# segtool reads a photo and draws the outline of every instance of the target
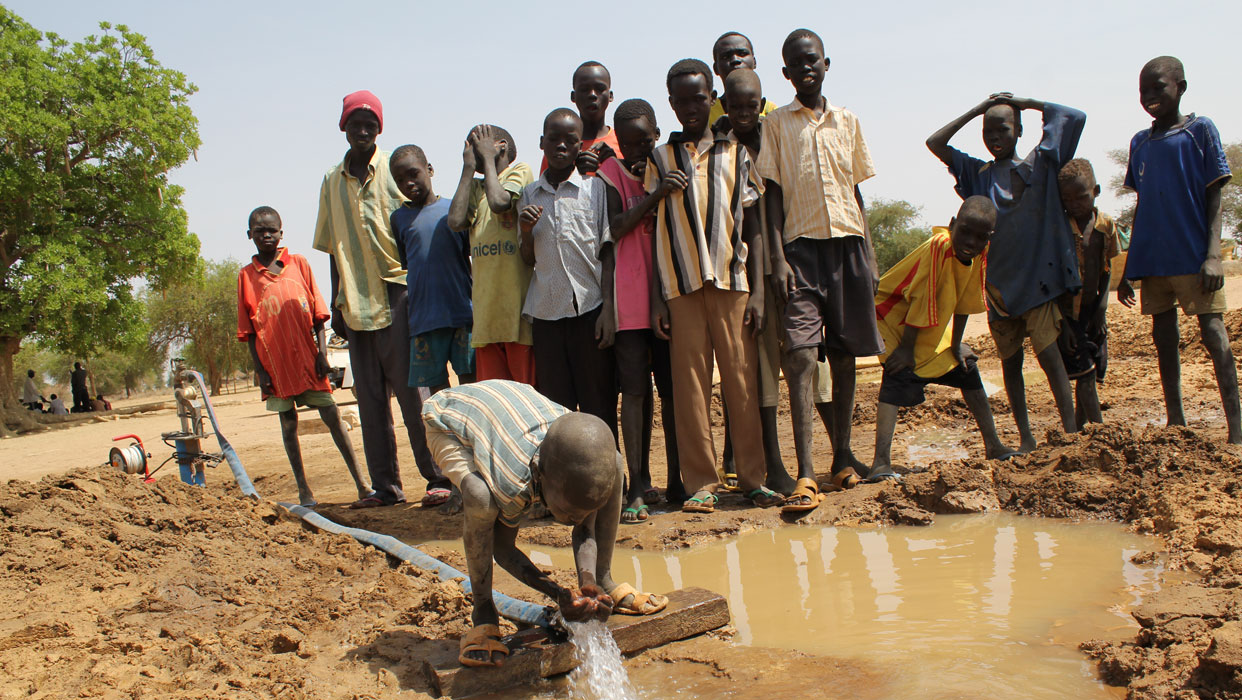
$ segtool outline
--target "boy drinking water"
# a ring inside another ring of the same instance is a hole
[[[1172,56],[1163,56],[1150,60],[1140,72],[1139,89],[1142,107],[1153,119],[1151,128],[1138,132],[1131,141],[1125,185],[1139,195],[1125,277],[1142,281],[1141,312],[1152,317],[1152,329],[1169,425],[1186,425],[1181,393],[1177,308],[1198,318],[1202,342],[1211,357],[1227,423],[1229,444],[1242,444],[1242,418],[1235,361],[1221,315],[1226,308],[1221,262],[1221,192],[1231,175],[1217,129],[1209,117],[1180,113],[1180,101],[1187,88],[1183,64]],[[1133,291],[1118,289],[1119,302],[1133,306]]]
[[[474,354],[470,340],[472,320],[471,297],[471,276],[467,232],[450,230],[448,223],[450,202],[434,194],[432,186],[433,169],[420,146],[406,145],[395,150],[390,159],[390,170],[399,190],[408,200],[390,216],[390,221],[407,274],[410,347],[409,387],[427,387],[433,394],[449,386],[447,367],[450,363],[461,384],[474,381]]]
[[[629,488],[621,518],[626,524],[647,520],[649,506],[657,504],[658,492],[652,487],[649,468],[653,413],[652,377],[660,395],[669,480],[666,498],[672,503],[683,503],[687,496],[681,482],[677,448],[669,343],[653,334],[650,323],[650,296],[652,292],[652,256],[655,207],[659,199],[648,196],[643,183],[648,160],[660,135],[653,107],[643,99],[631,99],[620,104],[614,115],[614,131],[622,152],[600,165],[597,175],[607,186],[608,211],[614,244],[614,293],[617,328],[614,347],[621,398],[621,428],[629,474]]]
[[[475,352],[475,375],[477,379],[506,379],[535,384],[535,372],[531,324],[521,316],[533,268],[520,255],[516,205],[524,188],[533,181],[528,164],[516,162],[517,151],[512,137],[501,127],[479,124],[471,130],[464,144],[462,173],[448,213],[449,229],[470,231],[471,261],[473,276],[487,283],[472,285],[473,322],[471,344]]]
[[[1059,340],[1068,378],[1075,380],[1075,420],[1080,428],[1089,422],[1102,423],[1103,419],[1097,391],[1097,381],[1103,381],[1107,362],[1107,328],[1106,315],[1112,268],[1111,261],[1121,252],[1116,223],[1111,218],[1096,209],[1095,202],[1101,191],[1090,163],[1084,159],[1073,159],[1061,168],[1057,178],[1061,201],[1072,227],[1083,287],[1080,293],[1061,297],[1060,304],[1067,328]]]
[[[875,311],[886,348],[881,357],[884,368],[877,410],[875,451],[869,479],[896,478],[891,461],[891,448],[899,407],[917,406],[925,400],[924,387],[930,383],[959,388],[983,435],[987,459],[1007,459],[1017,453],[1000,443],[974,352],[961,341],[969,315],[986,311],[983,292],[988,242],[997,219],[996,207],[984,196],[967,197],[947,228],[935,227],[931,237],[882,276],[875,298]]]
[[[1036,358],[1048,379],[1065,432],[1076,432],[1073,396],[1057,341],[1063,326],[1058,300],[1065,293],[1076,293],[1081,286],[1071,227],[1059,200],[1057,173],[1073,156],[1087,116],[1079,110],[999,92],[929,136],[925,145],[948,167],[956,181],[956,190],[963,199],[977,194],[989,197],[998,208],[998,219],[989,254],[986,292],[989,303],[989,328],[1001,358],[1005,388],[1021,439],[1019,450],[1025,454],[1037,446],[1030,427],[1022,368],[1024,338],[1029,336]],[[982,138],[993,159],[990,163],[970,156],[948,145],[952,137],[976,116],[983,116]],[[1039,145],[1022,160],[1015,159],[1015,146],[1022,133],[1021,112],[1028,109],[1043,113],[1043,136]]]
[[[268,410],[278,412],[284,446],[297,484],[300,504],[309,508],[317,504],[306,478],[298,436],[297,406],[313,406],[317,408],[352,476],[360,500],[373,493],[361,478],[350,438],[340,418],[327,377],[329,370],[324,326],[331,316],[315,282],[307,260],[280,247],[283,231],[279,215],[272,207],[261,206],[249,215],[247,235],[258,249],[250,264],[238,271],[238,339],[248,344]]]

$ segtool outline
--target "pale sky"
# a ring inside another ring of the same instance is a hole
[[[191,99],[203,143],[195,159],[171,175],[185,189],[190,229],[200,237],[205,258],[247,260],[254,251],[244,234],[247,213],[258,204],[272,205],[282,213],[287,246],[308,256],[326,294],[327,256],[310,249],[322,174],[341,159],[348,145],[337,126],[343,95],[364,88],[383,100],[385,126],[378,145],[388,151],[408,142],[423,146],[436,170],[436,193],[450,198],[461,168],[461,145],[470,127],[481,122],[498,123],[514,133],[520,159],[538,166],[538,134],[546,112],[569,104],[570,74],[584,60],[599,60],[611,70],[616,103],[635,96],[653,103],[664,135],[679,128],[668,105],[663,76],[673,62],[686,56],[711,61],[711,44],[723,31],[738,30],[752,38],[766,97],[783,106],[794,94],[781,73],[780,45],[789,30],[806,26],[822,35],[832,64],[824,86],[829,100],[858,114],[879,175],[861,186],[866,198],[905,199],[923,208],[924,223],[945,223],[959,204],[946,169],[924,148],[925,137],[993,92],[1006,91],[1081,108],[1089,117],[1077,154],[1092,161],[1102,182],[1116,173],[1105,152],[1127,146],[1131,135],[1151,124],[1136,95],[1139,69],[1151,57],[1168,53],[1184,60],[1189,87],[1181,107],[1213,118],[1226,143],[1242,141],[1242,96],[1236,35],[1242,23],[1242,2],[1184,0],[1180,2],[1055,0],[1037,4],[977,1],[814,3],[786,1],[695,3],[678,12],[666,1],[570,6],[554,19],[543,2],[347,3],[220,1],[213,3],[8,0],[8,7],[36,27],[74,41],[97,30],[99,20],[126,25],[146,36],[161,64],[184,72],[200,91]],[[985,158],[977,120],[962,131],[952,145]],[[1026,114],[1022,154],[1038,142],[1039,115]],[[1105,212],[1121,208],[1108,193],[1099,202]]]

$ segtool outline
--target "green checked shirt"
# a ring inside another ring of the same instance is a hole
[[[406,285],[406,274],[389,221],[390,214],[402,205],[404,199],[389,171],[389,153],[376,148],[368,165],[369,175],[363,183],[348,174],[346,163],[348,155],[326,173],[322,184],[313,247],[334,257],[340,279],[338,295],[330,304],[341,310],[346,326],[357,331],[370,331],[386,328],[393,322],[385,282]]]

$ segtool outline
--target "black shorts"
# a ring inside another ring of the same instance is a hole
[[[637,395],[645,395],[654,376],[657,391],[661,397],[671,399],[671,371],[669,349],[669,342],[656,337],[653,331],[646,329],[618,331],[615,336],[614,351],[616,360],[619,389],[622,394]]]
[[[966,391],[983,389],[982,379],[974,360],[968,360],[965,364],[959,364],[947,373],[939,377],[931,378],[920,377],[912,369],[908,368],[893,374],[885,373],[882,380],[878,398],[879,402],[902,407],[916,406],[924,402],[926,384],[937,384],[956,388]]]
[[[794,274],[796,287],[786,304],[782,321],[785,333],[786,352],[809,347],[820,347],[856,357],[874,356],[884,352],[884,344],[877,327],[874,296],[876,291],[865,240],[862,236],[845,236],[831,239],[798,238],[784,245],[785,257]]]

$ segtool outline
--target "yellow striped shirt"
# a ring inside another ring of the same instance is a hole
[[[392,317],[385,283],[406,284],[406,273],[388,217],[405,201],[389,171],[389,153],[376,148],[368,165],[369,177],[361,183],[347,172],[347,157],[325,174],[321,188],[318,216],[312,247],[334,257],[340,279],[338,294],[331,304],[342,311],[343,319],[350,329],[361,331],[379,330],[391,325]]]
[[[785,217],[782,240],[786,243],[800,237],[822,239],[865,234],[863,215],[855,198],[855,187],[876,174],[857,118],[853,113],[825,102],[826,108],[818,120],[812,111],[796,99],[791,103],[765,116],[760,153],[755,163],[759,176],[780,186],[783,194]]]
[[[681,132],[673,132],[668,142],[655,147],[646,171],[645,186],[648,192],[655,192],[665,174],[680,169],[688,178],[687,190],[673,193],[661,200],[656,213],[655,248],[656,262],[665,299],[670,299],[696,291],[708,282],[720,289],[749,292],[746,272],[747,246],[742,237],[743,209],[757,201],[760,193],[750,156],[733,134],[715,135],[708,131],[697,144],[684,139]]]

